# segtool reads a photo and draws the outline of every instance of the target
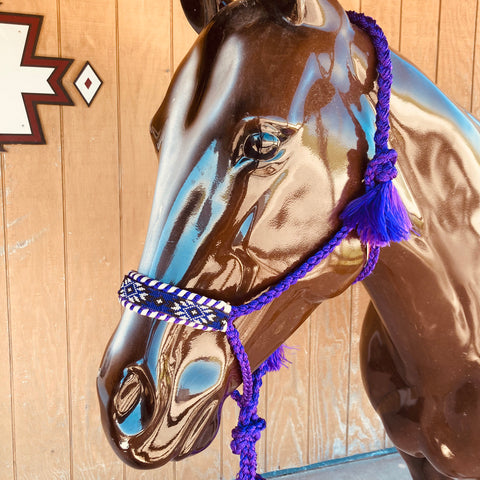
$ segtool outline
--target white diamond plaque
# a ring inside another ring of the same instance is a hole
[[[102,81],[88,61],[86,63],[82,70],[78,76],[74,83],[77,89],[87,104],[89,106],[90,106],[103,83]]]

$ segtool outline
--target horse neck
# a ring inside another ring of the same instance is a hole
[[[480,274],[480,130],[475,120],[452,104],[440,91],[415,69],[398,57],[394,57],[394,84],[391,112],[392,133],[391,144],[399,153],[399,176],[397,186],[410,212],[416,233],[410,241],[383,248],[375,273],[364,282],[384,325],[401,357],[418,366],[426,354],[439,363],[449,362],[445,351],[468,355],[470,351],[480,352],[480,319],[478,315],[480,305],[476,284]]]

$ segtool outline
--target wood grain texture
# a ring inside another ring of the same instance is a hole
[[[400,42],[400,52],[428,76],[433,81],[435,81],[437,72],[437,58],[438,36],[440,5],[440,0],[424,0],[420,2],[417,0],[403,0],[402,9],[401,22],[402,28]]]
[[[353,10],[359,12],[360,10],[360,0],[340,0],[340,2],[339,2],[345,10]]]
[[[10,320],[11,332],[15,427],[16,469],[18,476],[27,478],[38,473],[40,479],[59,478],[58,472],[69,472],[69,443],[67,353],[65,323],[65,311],[61,181],[61,164],[57,145],[53,141],[48,147],[15,147],[15,152],[9,152],[6,160],[5,175],[8,192],[6,213],[9,274],[9,288],[11,311]]]
[[[69,445],[67,356],[66,337],[62,205],[62,185],[60,143],[60,111],[57,106],[38,109],[48,144],[44,146],[17,146],[9,148],[4,160],[6,250],[8,259],[12,368],[14,398],[15,478],[35,478],[41,480],[65,478],[69,471],[70,450]],[[44,13],[45,17],[36,52],[44,55],[58,52],[58,42],[56,1],[31,1],[27,6],[22,2],[15,2],[15,11],[25,13]]]
[[[175,464],[173,462],[161,468],[150,470],[140,470],[125,466],[125,470],[124,477],[127,480],[171,480],[175,478],[174,473],[175,468]]]
[[[384,430],[380,419],[372,407],[364,390],[360,367],[359,346],[362,324],[370,300],[367,293],[359,283],[352,287],[352,301],[350,350],[348,415],[348,441],[347,455],[349,456],[364,452],[372,451],[384,448]]]
[[[395,447],[395,446],[385,432],[385,448],[390,448]]]
[[[187,21],[181,6],[180,0],[172,0],[173,15],[172,24],[173,57],[172,57],[174,69],[176,69],[194,42],[197,36],[197,34]]]
[[[442,0],[442,8],[440,20],[437,85],[453,100],[467,110],[471,108],[473,65],[476,24],[477,0],[464,0],[460,2],[453,0]]]
[[[398,50],[400,45],[401,19],[401,10],[402,0],[390,0],[387,2],[380,2],[377,0],[362,0],[361,3],[362,12],[374,18],[383,30],[389,42],[391,48]]]
[[[79,59],[69,71],[67,82],[71,82],[87,59],[105,82],[89,109],[77,94],[75,108],[64,109],[63,121],[64,141],[64,161],[65,219],[67,262],[67,298],[68,304],[71,386],[72,462],[72,478],[89,480],[122,478],[123,466],[108,444],[101,425],[95,383],[97,373],[104,349],[120,317],[121,310],[115,295],[120,276],[119,265],[120,256],[119,247],[119,195],[117,81],[116,16],[115,3],[108,0],[63,1],[60,15],[63,55]]]
[[[2,333],[0,336],[0,363],[3,367],[0,371],[0,383],[2,387],[0,390],[0,433],[2,440],[0,443],[0,478],[7,480],[14,480],[14,449],[12,404],[13,394],[12,388],[10,345],[11,341],[10,322],[8,303],[6,252],[6,226],[4,220],[4,198],[5,194],[4,185],[4,178],[3,174],[5,162],[5,155],[0,153],[0,330]]]
[[[293,349],[287,350],[287,358],[293,363],[287,368],[283,368],[277,372],[269,373],[266,380],[268,396],[267,411],[267,430],[265,435],[267,444],[267,456],[266,471],[274,471],[307,464],[308,441],[309,385],[309,361],[310,327],[308,320],[288,339],[287,345]]]
[[[346,441],[347,428],[348,372],[350,333],[351,290],[347,290],[344,294],[321,305],[311,316],[310,368],[309,435],[309,446],[308,459],[309,463],[315,463],[328,459],[346,456],[347,449]]]
[[[476,118],[480,120],[480,1],[478,1],[476,20],[476,36],[474,58],[474,72],[473,79],[472,100],[471,111]]]
[[[119,124],[120,146],[119,152],[121,181],[121,219],[122,273],[138,266],[146,235],[155,185],[156,174],[158,167],[158,156],[154,148],[150,134],[150,121],[162,101],[170,80],[171,72],[170,58],[171,48],[170,42],[164,40],[170,38],[170,8],[157,0],[146,0],[142,2],[120,2],[118,10],[119,73],[119,103],[120,111]]]

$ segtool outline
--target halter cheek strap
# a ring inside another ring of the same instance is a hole
[[[119,298],[123,306],[139,314],[154,319],[184,325],[205,331],[220,331],[225,333],[241,369],[243,385],[243,395],[236,390],[231,394],[240,408],[238,424],[232,432],[233,439],[231,445],[232,451],[240,456],[240,469],[237,480],[251,480],[263,478],[256,473],[257,461],[255,445],[267,423],[257,415],[258,400],[263,377],[266,372],[280,369],[286,362],[282,346],[275,352],[253,373],[246,353],[234,324],[237,318],[259,310],[279,296],[302,278],[330,254],[352,231],[356,231],[361,241],[369,247],[368,259],[356,282],[364,279],[374,270],[381,248],[393,241],[401,241],[409,238],[412,227],[406,210],[392,182],[397,174],[395,166],[397,155],[395,151],[388,148],[390,91],[392,82],[392,68],[387,41],[382,31],[372,18],[353,12],[347,12],[350,21],[369,33],[377,54],[378,86],[378,101],[376,109],[375,157],[368,163],[364,177],[365,194],[351,202],[340,216],[343,226],[323,247],[280,281],[249,302],[237,306],[203,296],[162,282],[133,271],[126,276],[119,291]]]

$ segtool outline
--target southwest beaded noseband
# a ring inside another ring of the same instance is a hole
[[[377,55],[378,87],[378,98],[376,109],[375,156],[368,164],[364,176],[365,194],[351,202],[340,216],[344,226],[318,251],[280,281],[252,300],[242,305],[231,305],[225,302],[209,298],[162,282],[133,271],[126,275],[119,291],[119,298],[123,306],[139,314],[154,319],[184,325],[206,331],[220,331],[225,333],[241,369],[243,384],[243,394],[236,390],[231,395],[240,407],[238,424],[232,432],[233,439],[231,446],[233,453],[240,455],[240,469],[237,479],[246,480],[262,479],[256,472],[257,463],[255,445],[266,425],[265,420],[256,415],[262,379],[266,372],[277,370],[286,362],[282,346],[275,352],[256,370],[252,373],[247,355],[234,325],[237,318],[261,309],[301,279],[331,253],[352,231],[356,231],[362,243],[369,247],[368,260],[355,282],[361,281],[373,271],[377,262],[381,247],[390,243],[408,239],[412,228],[407,212],[392,181],[397,175],[396,165],[397,153],[388,148],[390,94],[392,82],[392,68],[388,44],[384,34],[372,18],[349,10],[348,15],[351,22],[360,27],[370,35]]]

